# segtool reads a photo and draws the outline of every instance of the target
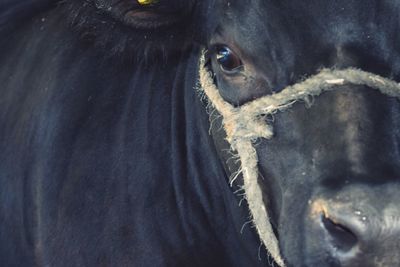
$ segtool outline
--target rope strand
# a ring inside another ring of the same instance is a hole
[[[274,234],[266,206],[263,200],[261,188],[258,183],[258,159],[256,151],[252,142],[261,137],[268,139],[273,137],[273,129],[261,116],[273,114],[288,109],[299,100],[308,101],[324,92],[333,90],[339,85],[360,85],[379,90],[388,96],[400,98],[400,85],[394,81],[362,70],[351,68],[342,70],[324,69],[319,73],[299,83],[287,87],[280,92],[259,98],[239,107],[234,107],[223,99],[214,83],[211,75],[204,65],[205,59],[203,53],[200,59],[199,79],[202,89],[212,105],[220,114],[223,118],[223,126],[226,133],[226,139],[231,144],[231,149],[237,151],[241,164],[240,170],[243,176],[243,187],[250,211],[251,217],[260,238],[269,253],[279,266],[284,267],[285,265],[280,253],[278,240]]]

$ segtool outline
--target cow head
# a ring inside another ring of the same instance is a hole
[[[398,99],[386,95],[365,85],[344,84],[332,80],[332,91],[294,103],[287,110],[259,118],[274,127],[272,139],[259,138],[254,143],[258,158],[259,183],[263,189],[264,202],[277,238],[281,254],[287,266],[400,266],[400,105]],[[345,0],[331,1],[216,0],[209,10],[206,65],[213,73],[213,81],[224,101],[234,106],[239,107],[262,96],[278,93],[287,87],[318,73],[323,68],[342,70],[350,67],[398,81],[400,77],[399,20],[400,4],[393,1],[349,1]],[[226,133],[214,127],[213,134],[219,151],[225,151],[227,143],[223,141]],[[231,174],[237,168],[230,158],[231,153],[224,156]]]

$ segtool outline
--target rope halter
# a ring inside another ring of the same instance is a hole
[[[400,98],[400,85],[394,81],[359,69],[349,68],[341,70],[331,69],[322,69],[319,73],[291,86],[286,87],[282,91],[256,99],[236,108],[223,99],[214,83],[212,75],[205,65],[205,55],[203,51],[200,60],[199,75],[201,90],[205,93],[210,103],[219,113],[223,119],[223,126],[226,133],[226,138],[232,149],[238,153],[240,159],[243,178],[243,186],[251,217],[260,238],[271,256],[279,266],[286,266],[281,256],[277,239],[273,231],[266,207],[263,201],[262,191],[258,183],[258,157],[252,142],[261,137],[268,139],[272,138],[273,134],[272,126],[267,124],[263,116],[286,110],[299,100],[307,101],[310,96],[317,96],[324,92],[333,90],[339,85],[360,85],[378,90],[382,93],[392,97]]]

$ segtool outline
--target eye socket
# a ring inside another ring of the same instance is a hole
[[[243,65],[240,59],[229,47],[222,45],[215,47],[215,51],[216,59],[221,68],[224,72],[230,73],[234,73],[240,69]]]

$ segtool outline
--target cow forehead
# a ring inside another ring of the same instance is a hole
[[[388,15],[388,12],[395,15],[399,9],[400,4],[396,1],[384,0],[337,0],[333,1],[329,0],[319,0],[321,1],[311,0],[296,1],[290,0],[214,0],[210,5],[214,7],[213,10],[224,13],[228,13],[228,11],[238,11],[244,13],[249,12],[249,10],[255,9],[259,11],[265,11],[270,15],[272,15],[279,10],[287,14],[291,17],[302,16],[322,17],[326,19],[344,18],[350,15],[358,17],[365,17],[366,13],[370,15],[373,14],[378,14],[385,10],[385,15]]]
[[[382,36],[382,32],[387,33],[391,31],[395,32],[399,24],[398,16],[400,9],[400,3],[396,1],[366,0],[343,0],[331,1],[325,0],[319,1],[311,0],[297,1],[285,0],[281,1],[271,0],[216,0],[214,8],[210,9],[214,16],[208,16],[216,18],[212,22],[215,26],[226,30],[231,34],[236,34],[243,39],[248,38],[254,38],[255,34],[257,35],[256,41],[263,41],[271,35],[278,32],[282,35],[287,34],[299,36],[300,35],[312,36],[337,41],[344,41],[345,37],[352,41],[362,38],[370,38],[376,35]]]
[[[400,73],[400,50],[394,45],[400,42],[400,36],[398,32],[400,21],[397,15],[400,11],[400,2],[396,1],[365,0],[339,0],[333,1],[323,0],[319,1],[311,0],[300,1],[282,0],[216,0],[214,7],[209,9],[209,25],[208,30],[210,45],[217,43],[226,45],[236,52],[245,63],[250,63],[254,69],[266,76],[277,80],[270,86],[278,91],[304,75],[315,73],[322,67],[330,68],[342,60],[352,58],[350,66],[359,68],[385,76],[394,75],[397,80]]]

